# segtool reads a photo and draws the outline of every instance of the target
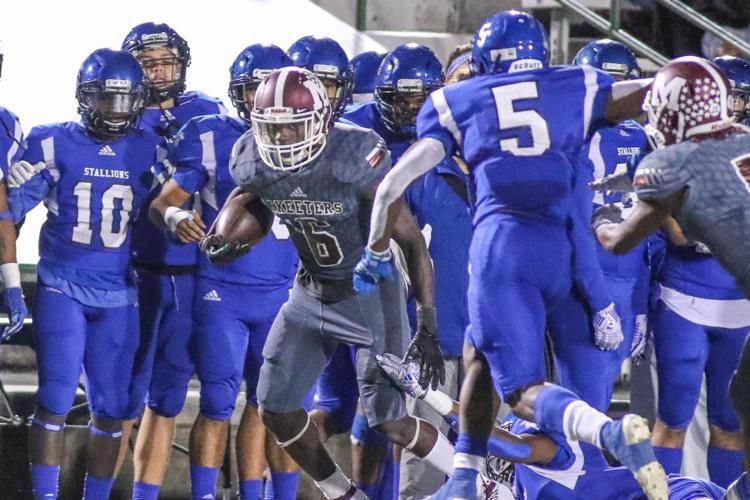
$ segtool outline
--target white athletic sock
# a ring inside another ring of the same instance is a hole
[[[571,403],[565,408],[563,416],[563,427],[565,436],[570,439],[583,441],[594,445],[601,449],[600,433],[603,426],[613,420],[604,414],[590,406],[582,400],[578,400]]]
[[[427,391],[422,398],[424,402],[425,402],[438,412],[440,415],[445,416],[450,414],[453,410],[454,402],[448,395],[440,391],[435,391],[428,388]]]
[[[329,499],[335,499],[344,496],[350,489],[352,484],[348,477],[347,477],[337,465],[333,474],[327,478],[319,482],[315,481],[316,485],[325,496]]]
[[[438,431],[438,434],[436,442],[432,449],[422,459],[448,476],[452,475],[454,458],[454,453],[453,446],[447,438]]]
[[[465,453],[456,453],[454,457],[453,463],[453,467],[456,469],[462,468],[465,469],[471,469],[481,473],[485,463],[485,457],[481,457]]]

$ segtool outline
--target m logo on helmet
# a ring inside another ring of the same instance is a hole
[[[326,91],[321,82],[316,78],[307,78],[302,81],[302,84],[309,90],[314,102],[314,110],[320,110],[324,105],[324,101],[327,97]]]
[[[658,106],[666,101],[667,109],[674,111],[679,111],[679,103],[678,103],[681,91],[686,82],[686,79],[676,76],[666,84],[662,82],[655,82],[651,96],[651,103],[654,107]],[[665,75],[659,75],[657,78],[663,79]]]

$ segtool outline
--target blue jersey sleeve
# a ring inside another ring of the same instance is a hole
[[[38,173],[29,180],[20,186],[9,190],[9,199],[10,211],[15,223],[20,222],[24,216],[42,201],[53,186],[57,183],[59,176],[54,160],[53,149],[53,138],[49,127],[37,127],[31,130],[27,144],[27,148],[22,159],[33,165],[38,165]]]
[[[0,169],[5,176],[9,167],[15,162],[21,159],[27,147],[24,140],[22,128],[19,120],[13,113],[4,108],[0,107],[0,126],[3,128],[0,131]]]
[[[445,96],[444,89],[439,89],[432,93],[425,102],[420,111],[417,120],[417,135],[419,139],[430,138],[440,141],[443,145],[447,156],[451,156],[460,148],[461,134],[454,119],[453,115]]]
[[[179,132],[172,153],[172,161],[175,167],[172,179],[178,184],[180,188],[189,193],[198,192],[208,181],[208,172],[204,164],[204,158],[208,155],[213,155],[213,132],[209,131],[201,134],[195,119],[191,119]]]
[[[589,67],[585,67],[585,77],[587,88],[592,80],[595,82],[595,91],[593,95],[593,100],[588,131],[589,136],[599,128],[612,125],[605,118],[607,106],[614,81],[613,77],[607,73]],[[594,78],[589,71],[595,72]]]
[[[600,311],[613,302],[605,282],[603,273],[598,258],[597,242],[593,233],[590,229],[590,223],[593,213],[593,191],[587,187],[587,183],[593,179],[593,172],[584,160],[579,157],[573,190],[573,205],[571,209],[570,225],[571,237],[573,244],[573,252],[574,280],[576,288],[593,311]],[[588,147],[583,147],[581,157],[587,156]]]

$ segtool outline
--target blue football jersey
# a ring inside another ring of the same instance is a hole
[[[471,168],[476,197],[475,225],[489,214],[499,211],[522,212],[564,223],[569,214],[574,163],[583,145],[593,131],[602,124],[613,77],[593,68],[560,66],[533,71],[475,77],[433,92],[420,111],[417,123],[418,137],[429,137],[442,142],[448,155],[458,150]]]
[[[109,142],[102,142],[91,137],[82,124],[74,122],[33,127],[28,138],[28,149],[22,158],[32,164],[44,163],[43,168],[38,174],[21,186],[10,190],[11,212],[15,221],[19,221],[42,200],[49,212],[40,233],[40,276],[45,269],[58,277],[78,285],[113,291],[128,286],[127,274],[130,258],[130,228],[139,210],[144,204],[153,181],[151,169],[158,159],[161,138],[148,131],[133,129],[125,136]]]
[[[585,175],[588,181],[630,170],[632,175],[637,164],[630,161],[634,156],[641,154],[647,146],[647,139],[644,129],[636,122],[629,120],[612,127],[602,128],[594,134],[579,158],[578,171]],[[611,276],[632,279],[638,279],[645,270],[646,262],[644,256],[647,244],[643,242],[626,255],[617,256],[598,246],[598,259],[604,273]],[[620,192],[609,194],[597,192],[593,194],[593,210],[604,204],[625,202],[625,217],[628,209],[633,207],[634,198],[632,194],[623,196]]]
[[[23,133],[18,117],[4,107],[0,107],[0,168],[3,178],[7,175],[10,165],[19,160],[20,160],[26,149]]]
[[[177,96],[175,106],[169,109],[151,108],[145,109],[137,124],[138,128],[150,129],[167,140],[169,162],[165,163],[166,169],[160,172],[162,182],[171,175],[169,164],[173,164],[171,157],[173,153],[172,141],[181,127],[194,117],[205,115],[226,114],[226,109],[220,100],[197,91],[189,91]],[[135,262],[153,265],[164,264],[175,266],[195,265],[198,258],[198,249],[196,244],[184,244],[168,236],[166,232],[153,225],[148,218],[147,210],[144,210],[135,223],[133,249]],[[160,187],[156,182],[149,203],[158,195]],[[190,201],[185,208],[193,207]]]
[[[203,221],[210,227],[227,198],[236,186],[229,170],[229,162],[234,143],[249,127],[240,120],[223,115],[211,115],[193,118],[181,129],[174,147],[173,157],[176,169],[172,178],[185,192],[200,192]],[[299,259],[295,248],[290,238],[289,229],[275,217],[271,233],[246,255],[224,265],[212,265],[202,254],[198,263],[198,275],[225,282],[276,288],[291,282],[295,275]]]
[[[355,125],[372,130],[382,137],[391,153],[392,164],[395,165],[400,157],[415,140],[396,135],[385,126],[384,121],[376,102],[374,100],[359,104],[350,106],[346,108],[343,119]]]
[[[705,249],[691,245],[679,246],[673,244],[667,240],[666,253],[660,270],[659,281],[664,286],[691,296],[717,300],[737,300],[746,298],[740,290],[734,277]]]

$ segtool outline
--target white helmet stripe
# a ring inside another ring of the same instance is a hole
[[[277,79],[275,90],[274,103],[274,107],[284,107],[284,90],[289,72],[292,67],[288,67],[282,69]]]

